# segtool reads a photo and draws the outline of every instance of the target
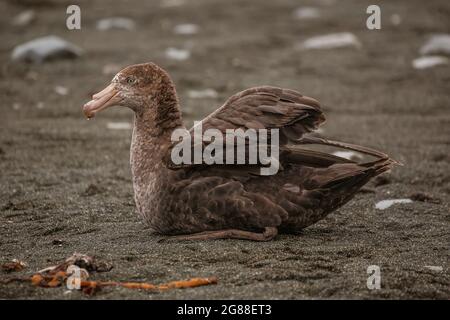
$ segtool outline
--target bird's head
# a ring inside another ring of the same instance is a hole
[[[161,99],[166,93],[167,87],[173,88],[170,78],[165,71],[153,63],[145,63],[129,66],[125,68],[115,75],[111,82],[106,88],[92,96],[92,99],[83,106],[83,113],[88,119],[94,117],[96,113],[111,106],[125,106],[137,113],[142,113],[145,108],[150,108],[153,106],[157,106]],[[155,103],[148,103],[153,101]]]

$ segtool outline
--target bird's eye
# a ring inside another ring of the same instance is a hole
[[[135,79],[130,77],[126,79],[126,81],[128,84],[132,84],[135,83]]]

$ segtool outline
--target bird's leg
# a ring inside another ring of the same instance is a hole
[[[259,233],[253,232],[235,229],[230,229],[214,231],[208,231],[185,235],[173,236],[159,240],[161,241],[158,242],[186,241],[184,240],[205,240],[228,239],[236,239],[256,241],[269,241],[276,237],[278,233],[277,228],[273,227],[266,227],[263,233]]]

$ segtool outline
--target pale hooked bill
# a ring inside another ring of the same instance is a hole
[[[379,201],[380,202],[376,203],[375,208],[379,210],[384,210],[390,207],[395,204],[401,204],[410,203],[414,202],[410,199],[406,199],[406,198],[404,199],[391,199]]]

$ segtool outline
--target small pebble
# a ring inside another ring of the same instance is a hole
[[[179,24],[181,25],[176,25],[174,28],[174,32],[175,34],[184,35],[190,35],[197,34],[199,30],[199,28],[197,25],[193,24]]]
[[[58,86],[60,85],[54,87],[55,94],[56,93],[63,96],[67,95],[69,92],[68,88],[67,88],[63,86]]]
[[[174,47],[169,47],[171,48],[166,49],[165,53],[166,57],[173,60],[182,61],[186,60],[190,58],[190,52],[189,50],[173,48]]]
[[[421,69],[425,69],[433,67],[440,65],[444,65],[448,64],[448,58],[441,56],[425,56],[416,59],[412,61],[412,64],[413,68],[421,70]]]
[[[112,17],[110,18],[105,18],[98,21],[96,26],[98,30],[105,31],[113,29],[119,29],[126,30],[130,31],[135,29],[136,28],[136,24],[135,23],[132,19],[128,18],[120,17]]]
[[[414,202],[410,199],[390,199],[386,200],[383,200],[376,203],[375,208],[379,210],[384,210],[390,207],[395,204],[401,204],[410,203]]]
[[[317,36],[307,39],[296,48],[303,50],[318,49],[332,49],[346,47],[354,47],[358,48],[361,47],[361,44],[357,37],[353,34],[348,32],[342,32],[344,33],[339,33]]]

